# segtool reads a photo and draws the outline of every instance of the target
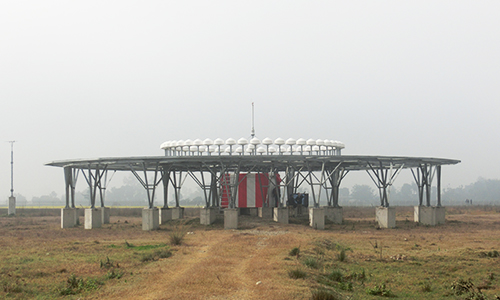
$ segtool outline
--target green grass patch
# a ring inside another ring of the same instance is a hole
[[[300,268],[296,268],[288,271],[288,276],[293,279],[302,279],[307,277],[307,273],[301,269]]]
[[[162,243],[153,245],[144,245],[136,246],[126,241],[125,242],[125,247],[128,249],[133,249],[139,251],[145,251],[160,248],[167,247],[167,244]]]
[[[319,269],[321,265],[321,262],[317,259],[313,257],[307,257],[303,262],[304,265],[310,268],[315,269]]]
[[[165,258],[168,258],[172,256],[172,251],[171,253],[170,249],[162,249],[149,253],[145,253],[140,257],[141,262],[145,262],[154,261]]]
[[[314,300],[339,300],[343,299],[341,295],[340,295],[336,292],[335,291],[322,288],[320,289],[314,290],[310,293],[312,293],[311,299]]]
[[[63,296],[70,295],[74,295],[99,289],[104,283],[101,281],[94,278],[79,278],[72,274],[66,281],[65,286],[59,290],[59,294]]]
[[[395,295],[391,290],[386,287],[385,283],[383,283],[379,285],[374,286],[376,287],[368,288],[366,289],[366,293],[369,295],[379,296],[386,297],[395,297]]]

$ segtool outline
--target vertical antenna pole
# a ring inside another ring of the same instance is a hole
[[[13,183],[13,163],[14,165],[13,158],[13,144],[16,142],[14,141],[9,141],[10,144],[11,142],[11,190],[10,188],[11,193],[11,197],[13,197],[13,190],[14,192]]]
[[[251,137],[254,138],[255,136],[254,121],[254,102],[252,102],[252,122]]]

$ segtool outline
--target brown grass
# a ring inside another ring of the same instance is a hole
[[[323,288],[317,279],[333,269],[340,269],[344,275],[367,270],[366,284],[354,280],[354,291],[339,291],[343,296],[358,299],[379,299],[366,294],[365,290],[385,283],[401,299],[429,299],[450,296],[450,286],[456,278],[469,278],[483,289],[484,294],[492,299],[494,294],[500,294],[500,258],[485,257],[481,254],[500,249],[500,212],[494,207],[465,207],[447,208],[447,224],[436,227],[420,226],[414,223],[412,208],[397,207],[397,229],[378,230],[375,225],[373,208],[349,208],[344,209],[345,222],[341,225],[327,223],[325,231],[318,231],[306,226],[307,217],[294,220],[293,224],[284,225],[248,216],[240,216],[240,230],[224,230],[221,220],[210,226],[201,226],[194,217],[189,217],[190,231],[180,246],[169,246],[168,237],[175,222],[156,231],[147,232],[141,231],[141,219],[125,209],[122,216],[116,211],[111,214],[111,223],[95,230],[85,230],[81,227],[60,230],[60,218],[50,212],[24,211],[21,217],[0,217],[0,249],[2,256],[0,263],[0,298],[59,298],[57,290],[62,288],[72,273],[79,278],[97,278],[105,283],[99,289],[86,291],[68,298],[105,299],[310,299],[312,291]],[[141,255],[168,248],[173,252],[172,257],[141,263]],[[121,278],[105,279],[110,269],[102,268],[100,262],[111,259],[115,271],[123,273]],[[346,261],[340,262],[337,258],[338,250],[329,247],[329,241],[353,249],[346,252]],[[291,279],[287,273],[296,268],[307,270],[308,276],[303,279]],[[319,269],[308,268],[303,263],[307,257],[322,261]],[[300,247],[300,257],[290,257],[288,252],[295,247]],[[196,215],[193,208],[188,214]]]

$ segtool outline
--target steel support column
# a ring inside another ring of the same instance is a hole
[[[437,176],[437,207],[441,207],[441,165],[437,165],[439,166],[436,166]]]
[[[153,179],[152,183],[149,182],[148,175],[148,171],[149,167],[146,163],[142,163],[143,179],[134,168],[130,165],[130,170],[145,189],[147,196],[148,204],[148,208],[150,209],[154,208],[154,199],[157,185],[162,181],[162,176],[158,180],[158,173],[160,172],[160,168],[159,163],[154,164]]]
[[[412,173],[418,188],[419,198],[419,206],[423,206],[423,199],[425,193],[426,204],[427,208],[431,206],[431,188],[434,175],[433,172],[433,166],[429,164],[420,164],[417,168],[417,173],[412,169]],[[435,166],[434,171],[439,170],[438,176],[439,184],[440,186],[440,166]],[[440,191],[438,191],[439,205],[440,207]]]
[[[367,162],[369,169],[366,170],[370,177],[377,187],[379,191],[379,195],[382,207],[389,207],[389,190],[392,185],[397,177],[399,173],[404,166],[404,164],[400,165],[393,174],[393,168],[394,166],[391,162],[389,168],[385,168],[381,160],[377,169],[369,162]],[[369,173],[371,169],[373,176]]]
[[[71,196],[72,203],[74,208],[74,201],[72,191],[73,193],[72,185],[73,187],[73,171],[71,167],[64,167],[65,185],[65,197],[66,203],[65,208],[70,208],[70,198]]]
[[[163,188],[163,199],[164,201],[163,208],[168,208],[168,188],[170,181],[170,170],[166,170],[164,168],[161,172]]]

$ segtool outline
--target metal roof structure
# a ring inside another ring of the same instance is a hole
[[[452,159],[425,157],[381,156],[347,155],[337,155],[333,156],[323,155],[257,155],[253,156],[233,155],[226,156],[176,156],[172,157],[162,156],[114,157],[87,159],[60,160],[46,163],[47,166],[68,167],[85,170],[92,169],[123,171],[155,171],[158,165],[164,168],[168,166],[171,170],[182,171],[198,170],[209,171],[218,166],[234,167],[238,166],[241,172],[250,172],[258,170],[267,170],[272,167],[279,171],[284,171],[291,166],[297,169],[304,168],[313,171],[321,171],[324,166],[334,165],[347,171],[371,170],[371,166],[386,168],[417,168],[423,165],[437,166],[442,165],[454,165],[460,163],[460,160]]]
[[[340,155],[340,149],[345,148],[342,143],[329,143],[329,147],[317,145],[321,140],[310,140],[307,145],[311,148],[293,148],[293,141],[288,143],[281,139],[276,139],[274,144],[279,146],[276,152],[269,147],[260,151],[240,138],[238,145],[229,138],[225,148],[221,150],[221,144],[208,142],[206,146],[194,145],[186,145],[184,140],[181,144],[174,142],[167,142],[161,145],[165,152],[165,156],[124,157],[115,157],[88,159],[61,160],[48,163],[46,165],[64,168],[66,185],[66,205],[74,207],[74,191],[77,177],[81,171],[91,190],[91,206],[94,207],[98,190],[101,198],[101,206],[104,206],[103,192],[106,188],[107,171],[131,171],[147,191],[149,207],[153,207],[156,187],[162,182],[164,189],[164,207],[167,207],[167,191],[169,186],[174,187],[176,206],[179,206],[179,194],[183,173],[190,176],[204,192],[207,207],[219,205],[220,197],[219,193],[224,188],[230,190],[230,208],[235,207],[238,182],[226,182],[221,179],[230,174],[260,173],[269,174],[284,173],[281,183],[274,183],[274,188],[285,190],[282,199],[274,205],[285,206],[288,196],[304,183],[310,185],[314,206],[318,207],[322,189],[327,193],[328,206],[338,207],[338,193],[341,180],[351,171],[367,171],[379,191],[381,206],[389,207],[387,188],[391,186],[402,169],[410,169],[418,187],[419,195],[419,205],[423,205],[424,195],[427,200],[425,205],[430,206],[430,187],[436,174],[438,187],[437,206],[441,206],[440,194],[441,166],[458,164],[461,160],[426,157]],[[263,144],[268,146],[272,143]]]

